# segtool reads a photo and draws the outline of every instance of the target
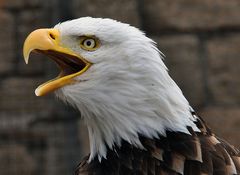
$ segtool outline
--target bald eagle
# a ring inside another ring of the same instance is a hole
[[[28,63],[30,53],[33,51],[44,54],[57,63],[61,71],[57,77],[39,86],[34,92],[38,97],[54,91],[57,96],[80,111],[89,133],[90,147],[90,154],[79,165],[76,171],[76,175],[208,175],[227,175],[240,174],[240,162],[239,151],[226,142],[214,135],[204,122],[193,110],[179,88],[169,75],[166,67],[163,62],[162,53],[156,48],[156,43],[135,27],[110,19],[85,17],[57,24],[55,27],[35,30],[25,40],[23,52],[26,63]]]

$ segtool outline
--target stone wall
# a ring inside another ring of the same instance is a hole
[[[22,44],[28,33],[37,28],[50,27],[61,21],[83,16],[108,17],[129,23],[142,29],[150,37],[157,41],[159,49],[166,55],[165,62],[173,79],[177,82],[192,105],[209,124],[216,133],[237,146],[240,146],[240,112],[239,108],[240,104],[240,48],[240,0],[194,0],[160,0],[120,0],[116,1],[108,0],[58,0],[0,0],[0,125],[0,174],[53,175],[71,174],[80,159],[87,151],[87,133],[79,119],[79,113],[57,101],[52,95],[38,98],[34,96],[34,90],[39,83],[56,75],[54,66],[40,56],[36,55],[30,61],[30,66],[25,65],[22,58]]]

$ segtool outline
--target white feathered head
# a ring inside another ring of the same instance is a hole
[[[106,149],[115,146],[121,146],[121,140],[125,140],[138,147],[142,147],[138,137],[140,134],[150,138],[157,137],[159,134],[164,135],[166,130],[173,130],[188,133],[186,126],[191,126],[197,130],[191,118],[190,108],[187,101],[178,87],[168,74],[167,69],[162,61],[161,54],[156,47],[154,42],[138,29],[127,24],[108,19],[85,17],[58,24],[53,28],[49,29],[39,29],[31,33],[27,38],[24,45],[24,53],[25,61],[28,62],[29,55],[31,51],[36,51],[47,55],[55,61],[60,68],[60,74],[56,78],[45,83],[37,88],[35,92],[37,96],[41,96],[53,91],[63,100],[69,103],[81,111],[82,116],[88,128],[90,141],[91,150],[90,161],[96,154],[100,159],[106,156]]]

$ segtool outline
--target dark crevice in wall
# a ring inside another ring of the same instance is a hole
[[[58,4],[59,10],[59,18],[61,21],[65,21],[68,20],[73,19],[74,15],[73,14],[71,5],[73,4],[72,0],[60,0]]]
[[[20,52],[21,50],[20,45],[20,41],[18,29],[19,25],[19,10],[17,9],[12,9],[8,11],[13,15],[14,24],[12,25],[14,25],[14,29],[13,36],[12,36],[14,39],[13,47],[13,51],[11,51],[15,53],[14,56],[14,60],[15,64],[14,65],[12,74],[18,75],[18,66],[20,63],[20,59],[21,57]]]
[[[201,108],[211,104],[213,96],[212,98],[212,96],[210,90],[208,86],[209,85],[208,74],[209,69],[208,66],[208,55],[206,49],[206,41],[208,37],[206,34],[200,34],[202,35],[198,35],[199,39],[199,50],[198,48],[199,54],[199,60],[201,68],[202,80],[203,84],[203,88],[205,96],[204,103],[202,107],[199,108]]]
[[[137,4],[137,7],[139,19],[139,25],[142,30],[146,30],[145,29],[144,26],[145,28],[144,22],[145,18],[144,20],[144,0],[136,0]]]

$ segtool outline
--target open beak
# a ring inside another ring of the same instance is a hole
[[[60,45],[60,32],[56,29],[38,29],[29,34],[24,43],[23,52],[24,59],[27,65],[28,64],[29,56],[32,51],[38,52],[48,56],[50,58],[55,61],[60,69],[60,73],[56,78],[49,81],[41,85],[34,91],[37,96],[41,96],[53,91],[68,84],[75,83],[73,78],[85,72],[91,65],[91,63],[87,61],[79,55],[75,53],[70,49],[66,47]]]

